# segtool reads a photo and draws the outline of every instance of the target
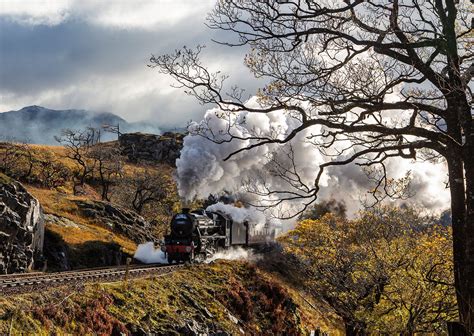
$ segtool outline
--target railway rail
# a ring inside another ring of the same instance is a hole
[[[6,295],[17,294],[64,285],[79,285],[87,282],[108,282],[141,277],[148,275],[153,275],[158,276],[170,273],[184,266],[183,264],[172,265],[153,264],[149,265],[138,265],[122,266],[71,271],[51,273],[45,273],[39,272],[18,274],[0,275],[0,295]]]

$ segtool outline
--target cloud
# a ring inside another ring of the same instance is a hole
[[[0,9],[0,16],[6,17],[13,21],[21,24],[34,26],[35,25],[50,25],[50,26],[59,24],[67,19],[70,8],[74,1],[63,0],[59,1],[49,0],[44,1],[40,0],[7,0],[1,2]]]
[[[124,28],[132,28],[153,29],[160,26],[167,25],[174,25],[181,21],[197,15],[201,17],[213,7],[214,1],[210,0],[202,0],[198,1],[188,0],[181,1],[169,0],[154,1],[146,0],[136,0],[132,1],[124,0],[119,1],[114,1],[100,2],[94,1],[78,2],[77,6],[80,11],[84,12],[86,17],[92,22],[100,25]]]
[[[245,49],[236,50],[211,43],[211,39],[223,33],[207,29],[204,24],[206,14],[212,7],[214,1],[167,0],[159,1],[35,1],[35,6],[28,6],[21,2],[7,0],[0,8],[0,111],[16,110],[28,105],[39,105],[56,109],[84,109],[113,112],[130,121],[149,119],[157,120],[167,127],[183,127],[191,119],[200,119],[206,109],[178,89],[170,89],[171,79],[146,66],[151,55],[170,52],[185,45],[207,44],[204,61],[212,67],[229,73],[233,81],[254,92],[258,84],[243,64]]]
[[[162,25],[174,25],[180,21],[196,15],[208,12],[213,6],[214,0],[183,0],[179,1],[171,0],[136,0],[132,1],[126,0],[103,1],[87,0],[3,0],[0,10],[0,15],[20,24],[32,26],[43,25],[52,26],[59,25],[72,18],[78,18],[83,21],[98,25],[122,28],[130,28],[153,29]]]

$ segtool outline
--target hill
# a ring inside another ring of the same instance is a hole
[[[114,164],[120,161],[120,172],[110,182],[109,201],[101,199],[101,188],[98,178],[98,172],[94,170],[79,193],[73,193],[74,177],[78,168],[75,161],[67,157],[67,149],[60,146],[36,145],[27,145],[11,143],[0,143],[0,170],[12,178],[20,181],[27,190],[40,202],[45,214],[45,233],[44,254],[48,271],[64,270],[120,264],[124,262],[125,257],[133,255],[137,244],[160,239],[167,228],[170,216],[177,207],[178,199],[176,189],[172,177],[173,169],[171,165],[149,162],[129,162],[126,157],[120,156],[114,158]],[[160,193],[156,199],[141,206],[140,214],[136,213],[132,203],[136,190],[143,181],[143,176],[154,182]],[[106,142],[94,146],[94,150],[118,146],[118,142]],[[91,157],[87,157],[88,164],[97,168]],[[90,257],[99,254],[100,258]]]
[[[34,105],[26,107],[16,111],[11,111],[0,113],[0,140],[14,140],[27,143],[38,144],[57,144],[54,137],[61,134],[61,130],[69,128],[74,129],[83,129],[87,127],[101,128],[104,125],[120,125],[121,132],[132,132],[137,131],[153,133],[157,134],[161,133],[160,129],[152,123],[146,122],[131,123],[112,113],[106,112],[96,112],[76,109],[62,110],[56,110]],[[113,134],[103,132],[102,136],[104,140],[110,140],[117,137]]]

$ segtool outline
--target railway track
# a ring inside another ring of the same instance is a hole
[[[183,264],[171,265],[151,264],[153,265],[132,265],[128,267],[128,272],[126,266],[122,266],[71,271],[52,273],[40,273],[42,272],[3,275],[0,276],[0,295],[6,295],[22,293],[64,285],[79,285],[87,282],[106,282],[124,280],[126,276],[129,279],[151,275],[163,275],[174,271],[184,266]]]

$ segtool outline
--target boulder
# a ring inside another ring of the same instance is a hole
[[[132,211],[120,207],[107,202],[99,201],[88,201],[76,200],[75,202],[83,216],[94,219],[97,224],[103,225],[115,232],[123,235],[127,237],[138,244],[156,240],[152,232],[152,226],[143,217]]]
[[[155,163],[168,164],[175,167],[175,162],[178,157],[183,146],[183,141],[184,135],[180,133],[167,132],[161,135],[138,133],[129,133],[120,135],[119,142],[122,150],[122,154],[128,157],[131,162],[135,162],[142,161]]]
[[[0,274],[4,274],[25,272],[33,268],[36,261],[41,260],[44,238],[44,218],[42,209],[38,200],[31,195],[21,184],[8,178],[4,175],[0,174]]]

